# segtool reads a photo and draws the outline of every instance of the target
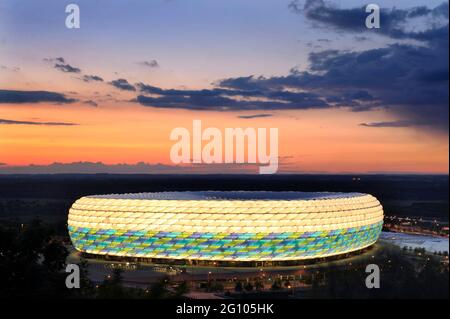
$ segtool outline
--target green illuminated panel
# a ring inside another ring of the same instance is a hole
[[[78,250],[94,254],[156,258],[182,259],[225,260],[253,261],[258,260],[287,260],[315,258],[334,255],[360,249],[373,243],[378,239],[382,226],[382,222],[365,226],[328,231],[312,232],[266,233],[244,233],[178,232],[132,231],[108,229],[98,229],[69,226],[69,232],[74,245]]]

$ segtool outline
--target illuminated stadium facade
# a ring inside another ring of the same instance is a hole
[[[258,192],[175,192],[99,195],[84,197],[76,201],[70,209],[68,223],[70,236],[76,249],[91,255],[142,258],[153,260],[216,261],[220,262],[299,261],[339,255],[363,249],[375,243],[379,236],[383,221],[383,209],[376,197],[366,194],[352,193]]]

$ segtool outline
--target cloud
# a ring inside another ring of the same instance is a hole
[[[56,162],[48,165],[40,165],[10,166],[0,167],[0,174],[190,174],[229,173],[240,174],[253,173],[257,173],[259,168],[259,164],[195,164],[177,165],[153,164],[141,162],[134,164],[105,164],[101,162],[83,162],[61,163]]]
[[[448,16],[443,9],[448,8],[448,2],[433,9],[418,7],[393,13],[389,11],[390,18],[399,15],[405,23],[418,16],[447,17],[446,24],[429,24],[427,29],[415,32],[403,30],[399,24],[392,22],[385,35],[395,38],[403,37],[421,41],[421,44],[395,43],[378,48],[361,51],[351,51],[329,50],[314,52],[309,55],[309,68],[302,71],[293,68],[287,76],[264,77],[248,76],[224,79],[217,83],[218,87],[236,90],[258,90],[262,91],[287,90],[295,90],[314,94],[332,107],[348,107],[353,111],[364,111],[383,108],[401,119],[402,123],[421,123],[448,135],[448,110],[449,98],[448,87],[449,75],[448,52]],[[301,11],[310,20],[319,21],[342,30],[354,31],[358,28],[354,17],[359,15],[360,9],[338,9],[325,4],[321,1],[307,1],[305,6]]]
[[[143,66],[151,68],[155,68],[159,67],[159,63],[156,60],[152,59],[154,60],[144,61],[139,62],[136,64]]]
[[[3,65],[0,65],[0,69],[3,70],[14,72],[16,73],[20,71],[20,68],[18,67],[11,67]]]
[[[310,53],[308,67],[302,70],[293,67],[285,76],[264,76],[250,75],[221,79],[215,82],[212,89],[189,90],[185,89],[164,89],[139,82],[134,88],[140,92],[133,101],[149,107],[166,108],[178,108],[192,110],[233,111],[296,110],[345,108],[358,113],[381,108],[390,113],[402,123],[420,123],[436,131],[448,134],[448,106],[449,100],[448,85],[449,75],[448,52],[448,2],[434,8],[429,8],[424,6],[407,9],[382,9],[382,35],[397,40],[381,47],[356,51],[346,50],[326,50]],[[361,38],[368,35],[364,22],[367,14],[363,8],[340,9],[320,0],[314,1],[308,0],[301,8],[298,2],[292,2],[291,7],[295,12],[303,14],[309,21],[326,27],[335,32],[346,32]],[[426,23],[416,23],[418,18],[428,19]],[[407,39],[416,41],[401,41],[397,39]],[[409,28],[412,24],[415,28]]]
[[[68,98],[63,94],[54,92],[44,91],[30,91],[8,90],[4,90],[0,89],[0,103],[10,103],[14,104],[25,103],[53,102],[60,103],[72,103],[78,100],[72,98]]]
[[[51,63],[52,63],[54,68],[65,73],[81,73],[81,69],[77,67],[75,67],[67,63],[63,57],[58,57],[56,58],[44,58],[44,61]]]
[[[138,95],[135,101],[145,106],[160,108],[177,108],[193,110],[235,111],[248,110],[300,109],[319,108],[330,107],[327,103],[314,94],[302,92],[291,92],[279,90],[266,90],[264,91],[256,89],[249,90],[243,89],[226,89],[222,88],[194,90],[163,89],[138,82],[137,87],[141,93],[152,95]]]
[[[135,101],[145,106],[168,108],[180,108],[194,110],[237,111],[250,110],[267,110],[329,108],[344,107],[356,112],[382,108],[409,121],[429,123],[436,130],[445,131],[448,127],[448,38],[434,40],[425,45],[390,44],[385,47],[360,51],[350,51],[328,50],[309,54],[309,68],[304,71],[293,69],[285,76],[264,77],[260,76],[248,76],[218,80],[214,89],[190,90],[164,89],[140,83],[136,85],[140,92]]]
[[[32,164],[28,165],[14,166],[10,164],[4,167],[0,167],[0,174],[209,174],[213,173],[220,174],[258,174],[260,167],[268,164],[251,163],[215,163],[209,164],[203,163],[174,165],[172,164],[150,163],[142,162],[130,163],[107,164],[100,162],[77,161],[79,162],[62,163],[56,162],[46,165],[38,165]],[[279,156],[278,161],[279,169],[277,173],[287,173],[297,171],[296,162],[291,160],[295,157],[289,155],[284,156]]]
[[[145,106],[160,108],[167,108],[212,111],[235,111],[252,110],[309,109],[315,108],[328,107],[327,103],[313,95],[311,96],[301,94],[292,99],[296,101],[280,101],[270,100],[266,101],[262,100],[241,100],[219,95],[220,96],[201,95],[189,96],[174,96],[150,97],[142,95],[138,95],[135,101]]]
[[[56,63],[53,67],[63,72],[68,73],[80,73],[81,71],[82,70],[76,67],[70,66],[72,65],[66,64]]]
[[[274,115],[272,114],[264,113],[262,114],[245,115],[242,115],[238,116],[238,118],[245,119],[263,118],[267,117],[271,117]]]
[[[85,82],[93,82],[95,81],[102,82],[104,81],[102,77],[95,75],[83,75],[83,77],[81,79]]]
[[[380,14],[382,22],[381,28],[377,29],[368,29],[365,25],[365,21],[368,14],[365,10],[365,6],[354,8],[343,9],[323,0],[306,0],[303,5],[297,0],[290,2],[289,8],[294,12],[305,16],[308,20],[318,24],[320,26],[331,27],[338,30],[359,33],[376,33],[396,39],[409,39],[426,40],[438,30],[443,31],[448,25],[448,2],[444,2],[440,5],[434,8],[430,8],[426,6],[417,6],[407,9],[389,8],[381,8]],[[417,27],[417,19],[427,19],[428,23],[435,26],[426,30],[420,30],[420,28],[412,28],[411,26]]]
[[[355,41],[360,42],[368,41],[369,39],[369,37],[363,36],[356,36],[354,37]]]
[[[54,58],[44,58],[43,60],[48,63],[51,63],[55,69],[65,73],[74,73],[78,74],[82,73],[81,69],[77,67],[75,67],[67,63],[65,59],[62,57],[58,57]],[[83,74],[79,79],[85,82],[104,82],[103,78],[97,75],[91,75]]]
[[[360,123],[360,126],[370,127],[379,128],[399,128],[410,127],[421,126],[425,124],[423,123],[411,121],[405,121],[407,120],[403,121],[394,121],[378,122],[364,123]]]
[[[6,166],[8,164],[1,162],[0,161],[0,166]]]
[[[142,83],[138,83],[137,87],[142,93],[146,93],[161,96],[185,96],[183,97],[192,96],[190,97],[199,96],[254,96],[263,96],[263,93],[258,91],[234,90],[231,90],[219,88],[211,89],[191,90],[169,89],[164,89]]]
[[[85,100],[87,101],[83,101],[83,103],[94,107],[97,107],[98,105],[95,101],[91,100]]]
[[[134,91],[136,90],[134,86],[127,81],[126,79],[120,78],[121,79],[114,80],[108,83],[115,87],[122,90],[130,91]]]
[[[75,123],[59,122],[46,122],[26,121],[20,121],[14,120],[0,119],[0,125],[30,125],[49,126],[71,126],[80,125]]]

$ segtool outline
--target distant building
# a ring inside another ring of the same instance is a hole
[[[376,242],[381,231],[383,220],[383,210],[378,200],[369,194],[349,193],[265,192],[226,192],[204,191],[200,192],[174,192],[98,195],[84,197],[76,201],[70,209],[68,222],[71,239],[76,249],[82,252],[97,255],[156,259],[160,260],[239,261],[282,261],[303,260],[333,256],[362,249]]]

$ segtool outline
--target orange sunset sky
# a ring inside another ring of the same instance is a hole
[[[448,173],[448,119],[448,88],[440,96],[438,90],[442,81],[448,83],[448,60],[448,30],[446,52],[434,49],[440,44],[425,40],[418,44],[409,39],[396,39],[388,34],[363,33],[374,41],[356,41],[354,37],[363,35],[346,29],[342,32],[316,25],[324,21],[312,21],[289,7],[289,2],[259,1],[257,9],[238,1],[216,4],[200,1],[198,11],[189,10],[183,3],[148,2],[123,13],[120,5],[112,4],[107,12],[87,1],[80,1],[83,21],[80,30],[67,30],[64,25],[64,7],[51,2],[50,10],[40,16],[32,15],[34,3],[28,0],[28,6],[2,3],[0,19],[0,173],[33,172],[32,165],[45,167],[53,163],[100,162],[105,165],[146,163],[172,166],[169,155],[174,142],[169,140],[170,131],[177,127],[192,128],[192,120],[201,120],[203,127],[217,127],[223,130],[228,127],[275,127],[279,129],[280,173]],[[430,72],[447,71],[447,77],[429,87],[435,91],[427,102],[428,82],[412,80],[409,71],[421,63],[411,56],[411,65],[399,66],[399,72],[387,75],[386,81],[362,81],[355,76],[370,68],[363,56],[384,60],[398,57],[404,64],[409,62],[402,50],[410,46],[415,50],[431,49],[437,56],[430,63],[421,65],[418,72],[430,65]],[[226,167],[204,165],[204,173],[227,173]],[[409,10],[421,1],[408,1],[399,6],[399,10]],[[332,79],[337,74],[344,74],[352,69],[347,81]],[[358,1],[350,1],[342,10],[358,7]],[[441,1],[423,2],[432,9],[438,7]],[[148,7],[149,17],[145,20],[140,13]],[[351,68],[342,68],[352,58]],[[272,19],[260,20],[270,12]],[[395,86],[406,90],[399,93]]]

